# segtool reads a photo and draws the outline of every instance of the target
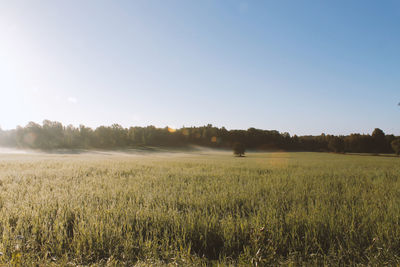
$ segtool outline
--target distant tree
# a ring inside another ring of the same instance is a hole
[[[376,127],[372,134],[373,148],[373,152],[377,153],[381,153],[390,152],[390,143],[387,143],[386,136],[384,132],[381,129],[377,128]]]
[[[44,146],[42,126],[38,124],[33,122],[29,122],[25,127],[19,127],[17,128],[16,141],[19,146],[37,149],[43,148]]]
[[[95,144],[94,136],[93,132],[94,133],[92,129],[83,125],[80,125],[79,128],[78,140],[79,146],[77,147],[84,148],[88,148],[92,146]]]
[[[64,136],[63,147],[68,148],[75,148],[79,147],[79,129],[75,128],[73,125],[69,125],[66,127],[64,127]]]
[[[65,130],[63,126],[60,122],[47,120],[44,120],[41,129],[40,140],[41,140],[39,149],[53,149],[65,147],[64,142],[64,136]]]
[[[400,138],[396,138],[398,139],[393,140],[391,143],[392,148],[397,155],[400,155]]]
[[[234,156],[235,155],[241,157],[243,157],[245,153],[245,145],[244,147],[243,143],[236,142],[233,147]]]
[[[385,139],[387,148],[387,151],[385,152],[390,153],[392,152],[391,142],[395,140],[397,138],[392,134],[388,134],[390,135],[385,135]]]
[[[335,136],[331,136],[329,141],[328,144],[328,146],[329,150],[334,151],[332,152],[339,153],[344,152],[345,146],[344,140],[340,137]]]

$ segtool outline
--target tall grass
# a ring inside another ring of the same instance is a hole
[[[14,156],[0,157],[0,253],[0,263],[31,265],[38,264],[53,265],[158,265],[172,263],[194,266],[216,264],[230,265],[331,264],[357,264],[390,265],[400,264],[400,158],[395,158],[340,155],[317,153],[292,153],[250,154],[245,158],[236,158],[229,154],[211,154],[207,155],[145,156],[138,157],[115,155],[70,155]]]

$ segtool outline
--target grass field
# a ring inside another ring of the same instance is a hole
[[[158,153],[136,154],[109,153],[68,155],[48,154],[22,155],[6,154],[0,155],[0,264],[43,265],[137,265],[141,266],[169,264],[188,265],[293,265],[335,265],[352,264],[391,265],[400,264],[400,158],[319,153],[250,153],[244,158],[234,158],[230,152],[204,152],[200,153]]]

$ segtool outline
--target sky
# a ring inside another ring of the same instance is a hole
[[[301,135],[367,133],[378,127],[385,132],[400,135],[400,62],[400,1],[339,0],[335,1],[304,0],[300,1],[266,1],[217,0],[189,1],[161,0],[133,1],[72,0],[68,1],[52,0],[24,1],[0,1],[0,128],[11,129],[32,121],[40,123],[47,119],[77,126],[81,124],[93,127],[118,123],[125,127],[154,125],[158,127],[202,126],[208,124],[229,129],[246,129],[252,127]]]

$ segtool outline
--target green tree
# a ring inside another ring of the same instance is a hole
[[[385,134],[381,129],[377,128],[375,128],[371,136],[372,136],[373,146],[373,150],[375,153],[379,153],[386,152],[386,144],[387,146],[386,141]]]
[[[393,140],[391,143],[392,148],[397,155],[400,155],[400,138],[396,138],[398,139]]]
[[[344,152],[345,144],[344,145],[344,140],[341,138],[336,136],[332,136],[329,141],[328,144],[328,149],[336,153]]]
[[[234,156],[235,155],[241,157],[243,157],[245,153],[245,145],[244,147],[243,143],[236,142],[233,147]]]

